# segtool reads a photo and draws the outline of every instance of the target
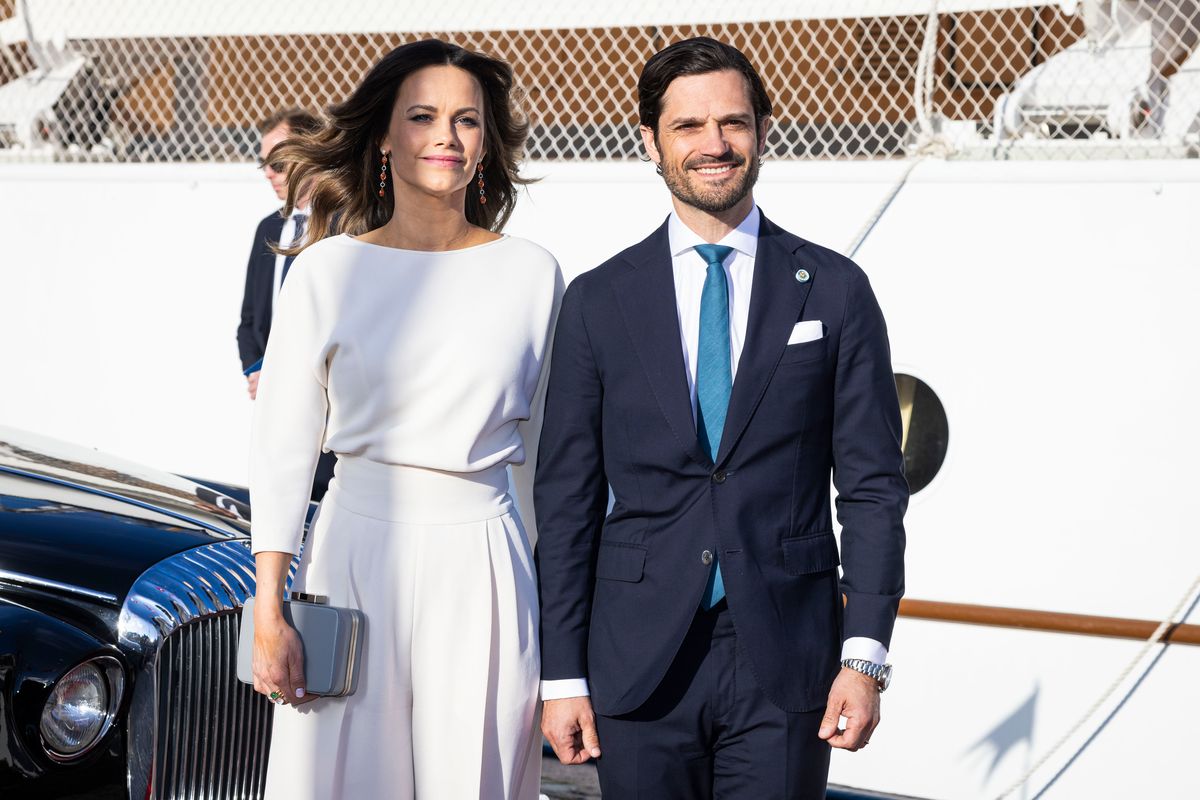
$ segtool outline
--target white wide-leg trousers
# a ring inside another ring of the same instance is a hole
[[[532,557],[525,533],[509,499],[507,472],[502,466],[479,473],[450,473],[380,464],[360,458],[342,458],[309,534],[294,589],[328,596],[330,604],[362,609],[368,622],[357,693],[343,698],[322,698],[298,707],[276,707],[266,788],[267,800],[412,800],[537,800],[540,780],[538,601]]]

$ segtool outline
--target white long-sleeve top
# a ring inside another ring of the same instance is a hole
[[[509,236],[474,247],[442,252],[413,251],[374,245],[343,235],[322,240],[305,250],[292,264],[275,308],[254,410],[250,470],[253,550],[298,553],[316,462],[322,449],[384,463],[456,472],[478,472],[503,463],[513,464],[513,487],[531,545],[535,542],[532,484],[553,325],[564,286],[555,258],[533,242]]]

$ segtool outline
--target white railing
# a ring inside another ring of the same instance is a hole
[[[635,79],[648,56],[674,40],[703,33],[743,48],[768,81],[777,111],[768,151],[773,159],[897,158],[917,152],[971,158],[1058,157],[1190,157],[1200,152],[1200,0],[754,0],[746,3],[516,0],[506,4],[469,0],[424,4],[364,0],[335,7],[315,0],[192,3],[172,0],[0,0],[0,160],[241,161],[255,155],[258,121],[280,107],[297,106],[319,110],[345,97],[369,66],[392,47],[417,38],[436,35],[510,60],[524,90],[533,129],[528,148],[530,158],[556,160],[633,159],[641,154],[636,128]]]

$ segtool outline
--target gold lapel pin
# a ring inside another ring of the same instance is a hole
[[[805,283],[809,281],[811,277],[810,273],[805,268],[799,268],[794,274],[795,280],[801,283]]]

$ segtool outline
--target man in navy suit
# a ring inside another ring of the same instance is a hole
[[[673,212],[657,232],[572,282],[564,297],[556,332],[535,488],[541,604],[543,731],[564,764],[597,759],[602,792],[613,798],[823,798],[831,746],[854,750],[866,745],[879,719],[879,694],[891,678],[885,657],[903,588],[904,514],[909,496],[902,465],[901,424],[884,320],[864,273],[848,259],[785,231],[764,217],[752,197],[772,108],[763,83],[742,52],[712,39],[698,38],[674,44],[650,58],[638,83],[641,130],[647,151],[673,196]],[[831,474],[838,490],[841,576],[829,492]],[[609,486],[615,501],[606,515]]]
[[[292,245],[302,238],[307,217],[307,198],[301,197],[295,205],[292,214],[286,217],[278,209],[261,220],[257,227],[247,268],[240,322],[237,331],[238,348],[250,398],[255,400],[262,361],[270,331],[274,299],[280,288],[292,259],[276,253],[272,248],[283,240]],[[280,202],[287,199],[287,170],[285,165],[269,161],[269,155],[275,146],[292,136],[312,133],[320,129],[322,123],[318,117],[300,109],[292,108],[275,112],[262,123],[259,165]],[[332,453],[323,453],[317,467],[312,494],[313,501],[321,499],[333,474],[335,459]]]
[[[274,297],[282,281],[280,261],[286,260],[271,249],[279,243],[286,223],[291,223],[292,234],[289,243],[295,239],[295,221],[282,215],[278,208],[262,219],[257,227],[247,268],[240,323],[237,332],[239,353],[247,381],[247,390],[252,400],[256,397],[258,371],[270,330]],[[287,171],[284,165],[267,161],[273,147],[295,134],[306,134],[320,129],[322,123],[315,115],[299,109],[286,109],[272,114],[262,123],[259,166],[280,202],[287,199]],[[302,201],[297,203],[297,213],[307,205]]]

